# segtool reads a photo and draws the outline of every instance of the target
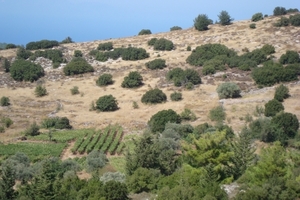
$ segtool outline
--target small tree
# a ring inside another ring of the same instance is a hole
[[[178,26],[174,26],[170,28],[170,31],[182,30],[182,28]]]
[[[289,137],[287,138],[294,138],[299,128],[299,122],[297,116],[291,113],[285,113],[283,112],[277,115],[272,118],[271,123],[278,129],[282,129],[285,135]]]
[[[140,35],[147,35],[152,34],[151,30],[147,29],[143,29],[137,34]]]
[[[220,24],[224,26],[226,25],[230,25],[233,20],[233,18],[231,18],[231,17],[228,13],[227,11],[221,11],[219,15],[218,14],[219,22]]]
[[[240,97],[240,91],[241,93],[240,87],[235,83],[231,82],[228,82],[224,83],[218,86],[217,91],[218,94],[220,99],[229,98],[233,98]]]
[[[147,42],[149,46],[153,46],[158,39],[156,38],[152,38]]]
[[[105,73],[101,75],[96,82],[97,85],[100,86],[104,86],[108,85],[113,84],[112,75],[110,74]]]
[[[124,77],[124,81],[123,81],[121,86],[125,88],[133,88],[141,86],[143,84],[142,80],[143,82],[143,77],[141,75],[138,71],[132,71],[134,72],[130,72],[128,76]]]
[[[2,96],[0,100],[0,105],[3,106],[9,106],[10,104],[10,99],[8,97],[4,96]]]
[[[41,97],[47,95],[47,91],[45,87],[41,85],[40,85],[36,86],[36,87],[34,92],[36,97]]]
[[[61,41],[61,44],[74,43],[74,42],[71,37],[68,36],[68,37]]]
[[[95,150],[94,150],[88,154],[87,157],[86,161],[87,163],[87,170],[90,172],[92,172],[101,168],[105,166],[108,161],[106,156],[103,152]]]
[[[280,86],[275,89],[275,92],[274,99],[278,100],[279,102],[283,102],[284,100],[285,99],[289,97],[289,91],[288,87],[287,87],[282,84]]]
[[[74,53],[74,57],[82,57],[83,56],[82,51],[78,50],[75,50]]]
[[[283,64],[287,64],[300,63],[300,57],[298,53],[299,52],[288,50],[287,50],[285,54],[281,55],[280,59],[279,60],[280,63]]]
[[[148,123],[148,124],[152,132],[163,132],[165,128],[166,123],[170,122],[173,123],[179,123],[181,122],[181,118],[174,110],[170,109],[168,110],[164,110],[160,111],[151,117],[151,118]]]
[[[146,67],[152,70],[158,69],[162,69],[166,67],[166,61],[163,59],[157,59],[150,61],[146,63]]]
[[[142,97],[141,101],[146,104],[148,103],[153,104],[165,102],[167,99],[167,97],[165,93],[163,93],[163,91],[157,88],[150,90],[145,93]]]
[[[170,51],[174,49],[174,45],[172,41],[169,40],[164,38],[161,38],[157,40],[154,44],[154,50],[163,50]]]
[[[63,70],[65,75],[68,76],[72,75],[81,74],[89,72],[93,72],[94,70],[94,69],[84,58],[78,57],[77,58],[73,58],[64,68]]]
[[[194,19],[194,25],[195,29],[199,31],[203,31],[208,30],[208,24],[209,26],[212,22],[208,17],[208,16],[204,14],[200,14],[199,16]]]
[[[262,20],[263,20],[263,14],[261,13],[257,13],[253,15],[251,20],[254,22],[256,22]]]
[[[275,99],[273,99],[269,101],[265,104],[265,116],[270,117],[270,116],[274,116],[281,111],[285,110],[284,109],[284,105],[283,107],[282,103]]]
[[[287,13],[286,8],[282,7],[275,7],[273,11],[273,15],[276,16],[285,15]]]
[[[32,82],[37,80],[41,77],[44,76],[44,70],[41,65],[32,63],[32,62],[26,60],[20,59],[19,59],[15,61],[10,68],[10,73],[12,78],[17,81],[28,81]]]
[[[96,101],[96,109],[97,109],[104,112],[114,111],[118,109],[118,103],[116,99],[111,95],[105,95],[101,97]]]
[[[173,92],[175,93],[171,93],[170,97],[172,101],[178,101],[182,100],[182,93],[178,92]]]

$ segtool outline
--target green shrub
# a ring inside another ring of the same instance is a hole
[[[71,37],[67,36],[69,37],[67,37],[59,43],[63,44],[74,43],[74,42]]]
[[[94,68],[83,58],[79,57],[78,58],[74,58],[65,66],[63,70],[65,75],[68,76],[72,75],[81,74],[89,72],[94,72]]]
[[[278,7],[280,6],[276,7],[275,7],[273,11],[273,15],[276,16],[285,15],[287,13],[286,8],[282,7]]]
[[[194,25],[195,29],[199,31],[203,31],[208,30],[208,25],[212,24],[212,20],[208,18],[209,17],[205,14],[201,14],[197,16],[194,20]]]
[[[177,114],[174,110],[170,109],[168,110],[163,110],[158,112],[152,116],[148,123],[149,126],[152,132],[163,132],[165,128],[166,123],[170,122],[173,123],[181,123],[181,119],[180,115]]]
[[[68,118],[66,117],[55,117],[51,118],[48,118],[44,119],[41,123],[41,127],[47,129],[55,128],[56,129],[70,129],[73,127],[70,124],[70,122]]]
[[[288,70],[294,71],[295,74],[300,75],[300,63],[295,63],[297,64],[291,64],[287,65],[285,69]]]
[[[133,61],[137,60],[141,60],[149,57],[149,55],[146,51],[146,50],[142,48],[129,47],[127,48],[122,50],[122,55],[121,55],[123,60],[131,60]]]
[[[142,85],[143,85],[143,78],[139,72],[135,71],[131,72],[130,72],[128,76],[124,77],[124,79],[121,86],[125,88],[133,88],[138,87]]]
[[[182,120],[191,121],[195,121],[197,119],[195,114],[189,109],[185,108],[184,110],[180,115]]]
[[[265,116],[270,117],[274,116],[281,111],[285,110],[284,109],[284,105],[283,107],[282,103],[275,99],[273,99],[269,101],[265,104]]]
[[[187,46],[187,51],[191,51],[191,46]]]
[[[274,24],[274,26],[279,27],[288,26],[290,22],[289,19],[290,18],[282,17]]]
[[[108,161],[107,157],[106,156],[103,152],[95,150],[94,150],[88,154],[86,159],[87,169],[88,172],[92,172],[97,170],[100,169],[105,166]]]
[[[147,29],[143,29],[137,34],[140,35],[147,35],[152,34],[151,30]]]
[[[99,51],[100,50],[96,50],[94,49],[90,51],[89,54],[91,56],[96,56],[96,55]]]
[[[157,59],[150,61],[146,63],[146,67],[152,70],[158,69],[162,69],[166,67],[166,61],[163,59]]]
[[[281,129],[288,138],[294,138],[299,128],[299,122],[297,116],[291,113],[286,113],[282,112],[272,118],[271,122],[277,129]]]
[[[36,87],[34,92],[36,97],[41,97],[47,95],[47,91],[45,87],[41,85],[40,85],[36,86]]]
[[[38,57],[42,57],[52,60],[53,63],[62,63],[64,61],[63,56],[63,54],[61,50],[56,50],[56,49],[54,50],[49,50],[41,51],[39,50],[35,51],[34,55],[30,57],[33,61],[34,60]]]
[[[163,93],[163,91],[157,88],[153,89],[152,89],[148,91],[143,95],[141,99],[142,103],[149,104],[147,103],[152,104],[161,103],[166,101],[167,99],[167,97],[165,93]]]
[[[5,49],[12,49],[17,48],[17,45],[10,43],[6,45]]]
[[[296,15],[292,15],[289,17],[291,25],[296,26],[300,26],[300,14],[294,14]]]
[[[117,110],[118,108],[118,103],[116,99],[111,95],[105,95],[101,97],[96,101],[96,109],[97,109],[104,112],[113,111]]]
[[[256,24],[255,23],[251,23],[249,26],[249,28],[254,29],[256,28]]]
[[[280,63],[283,64],[287,64],[300,63],[300,57],[298,53],[299,52],[288,50],[287,50],[285,54],[281,55],[280,59],[279,60]]]
[[[196,47],[196,49],[192,51],[191,55],[186,59],[186,62],[190,64],[190,65],[199,66],[203,66],[203,65],[205,62],[210,60],[217,56],[223,55],[229,58],[235,56],[236,56],[236,52],[228,48],[224,45],[220,44],[207,44],[200,46]]]
[[[174,26],[170,28],[170,31],[182,30],[182,28],[178,26]]]
[[[208,66],[210,65],[203,67],[202,72],[203,75],[215,74],[216,72],[215,68],[212,66]]]
[[[109,51],[113,49],[113,43],[111,42],[105,42],[107,43],[102,43],[98,45],[97,50],[105,51]]]
[[[240,97],[240,94],[241,90],[239,86],[235,83],[231,82],[225,82],[227,83],[223,83],[217,87],[217,92],[220,99],[229,98],[233,98]]]
[[[139,106],[136,101],[135,102],[134,100],[132,105],[134,109],[138,109],[139,107]]]
[[[96,82],[97,85],[100,86],[104,86],[108,85],[113,84],[112,76],[111,74],[107,74],[105,73],[100,76],[99,77]]]
[[[58,41],[52,40],[43,40],[35,42],[30,42],[26,44],[26,49],[29,50],[47,49],[57,46],[59,46],[59,45]]]
[[[174,45],[173,42],[164,38],[161,38],[157,40],[154,44],[154,50],[163,50],[170,51],[174,49]]]
[[[172,101],[178,101],[182,100],[182,93],[178,92],[175,92],[171,93],[170,97]]]
[[[227,11],[221,11],[219,15],[218,14],[219,22],[220,24],[224,26],[226,25],[230,25],[233,20],[233,18],[231,18],[231,17],[228,13]]]
[[[226,114],[222,106],[218,106],[210,110],[209,114],[209,118],[213,121],[221,122],[221,121],[225,120]]]
[[[53,69],[58,69],[56,68],[60,67],[60,63],[56,62],[52,64]]]
[[[289,97],[289,91],[288,87],[287,87],[282,84],[278,87],[276,87],[275,92],[274,99],[278,100],[279,102],[283,102],[284,100],[285,99]]]
[[[251,21],[256,22],[262,20],[263,20],[263,14],[261,13],[257,13],[253,15],[251,19]]]
[[[25,48],[20,47],[19,49],[18,47],[17,54],[17,59],[25,59],[25,60],[29,58],[29,57],[33,55],[33,53],[31,51],[27,50],[23,49]]]
[[[8,117],[2,117],[1,119],[1,123],[4,124],[4,127],[9,128],[13,123],[13,121]]]
[[[75,86],[71,89],[70,90],[72,95],[75,95],[80,93],[79,90],[78,86]]]
[[[44,71],[41,65],[35,64],[29,61],[23,60],[24,59],[19,59],[15,61],[10,68],[10,73],[12,78],[17,81],[28,81],[32,82],[37,80],[41,77],[44,76]]]
[[[240,57],[245,60],[247,60],[245,59],[251,60],[256,62],[256,65],[260,64],[264,62],[268,59],[266,54],[260,49],[256,49],[252,51],[244,54]]]
[[[287,13],[291,13],[298,12],[300,11],[296,8],[291,8],[287,10]]]
[[[75,50],[74,53],[74,57],[82,57],[83,56],[82,51],[78,50]]]
[[[25,136],[35,136],[40,134],[39,130],[40,128],[36,123],[35,121],[33,124],[31,124],[29,128],[24,131]]]
[[[153,46],[158,39],[156,38],[151,38],[148,42],[149,47],[150,46]]]
[[[101,52],[97,52],[96,57],[95,55],[95,59],[98,61],[105,62],[108,60],[108,55],[105,53]]]
[[[0,105],[3,106],[9,106],[10,104],[10,99],[8,97],[4,96],[2,96],[0,100]]]
[[[192,69],[188,69],[184,70],[180,68],[174,68],[168,72],[166,76],[168,80],[172,80],[174,83],[174,85],[178,87],[186,84],[190,82],[191,83],[194,85],[199,84],[201,83],[201,79],[197,71],[196,71]]]
[[[275,53],[275,47],[273,45],[265,44],[261,49],[262,52],[267,55],[271,55],[271,54]]]

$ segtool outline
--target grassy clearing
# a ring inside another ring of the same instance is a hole
[[[125,173],[125,169],[126,161],[124,156],[112,156],[114,157],[110,157],[108,158],[110,165],[114,167],[114,169],[120,172]]]

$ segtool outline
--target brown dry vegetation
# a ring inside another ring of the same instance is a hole
[[[94,73],[71,77],[65,77],[61,67],[53,70],[49,61],[44,59],[39,59],[46,72],[46,76],[38,81],[44,83],[49,94],[45,97],[37,98],[34,94],[34,89],[37,83],[14,82],[8,75],[0,71],[0,96],[8,96],[12,102],[10,107],[0,107],[0,115],[9,117],[15,122],[0,138],[2,142],[18,137],[21,131],[34,121],[38,122],[49,116],[64,116],[69,118],[73,128],[84,128],[93,127],[99,129],[111,124],[117,123],[122,125],[127,133],[131,131],[140,130],[145,128],[150,117],[157,112],[164,109],[172,109],[179,113],[188,108],[192,110],[198,118],[192,125],[196,125],[205,122],[209,122],[208,115],[210,109],[220,104],[216,90],[218,84],[225,81],[233,81],[239,84],[242,89],[242,98],[223,100],[227,116],[226,122],[236,131],[240,131],[246,122],[240,119],[248,113],[252,115],[257,105],[263,106],[267,101],[273,98],[275,87],[258,89],[247,72],[232,69],[212,75],[202,77],[203,83],[191,91],[176,87],[166,81],[165,76],[168,70],[177,67],[198,69],[201,73],[201,68],[189,66],[185,61],[191,52],[186,50],[187,46],[195,47],[208,43],[219,43],[227,46],[242,54],[242,49],[247,48],[251,51],[266,44],[271,44],[276,48],[275,59],[279,58],[287,49],[299,51],[300,47],[300,28],[291,26],[279,28],[272,25],[278,18],[270,17],[256,23],[256,29],[249,29],[250,20],[236,22],[229,26],[210,25],[208,31],[202,32],[197,31],[192,28],[183,30],[124,38],[80,43],[65,44],[58,47],[62,49],[66,58],[70,60],[75,50],[81,50],[86,58],[95,69]],[[137,61],[110,60],[103,63],[90,59],[88,52],[97,47],[100,42],[113,42],[114,47],[125,47],[129,46],[145,48],[150,55],[148,59]],[[118,101],[120,109],[114,112],[103,112],[89,111],[91,102],[97,100],[100,96],[112,94]],[[291,97],[284,102],[285,110],[295,114],[300,120],[300,81],[287,84],[290,90]],[[148,90],[155,87],[159,88],[168,95],[168,99],[166,103],[155,105],[145,105],[141,103],[141,97]],[[129,72],[135,70],[139,71],[144,79],[144,85],[136,89],[126,89],[121,87],[122,80]],[[153,37],[170,39],[175,44],[176,49],[172,51],[156,51],[146,43]],[[167,61],[167,69],[152,71],[145,67],[145,63],[159,56]],[[95,81],[104,72],[113,74],[114,84],[106,87],[97,87]],[[183,95],[183,100],[178,102],[170,102],[170,94],[175,91],[181,91]],[[0,56],[11,58],[15,56],[17,50],[0,50]],[[70,89],[77,85],[81,94],[77,95],[71,95]],[[134,109],[132,105],[134,101],[138,103],[139,109]],[[224,73],[228,76],[226,80],[222,78]]]

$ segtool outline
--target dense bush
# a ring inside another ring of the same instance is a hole
[[[68,118],[66,117],[54,117],[52,118],[48,118],[44,119],[41,123],[41,127],[44,128],[48,129],[52,128],[59,129],[70,129],[73,127],[70,124],[70,122]]]
[[[291,8],[287,10],[287,13],[291,13],[298,12],[300,11],[296,8]]]
[[[20,59],[25,59],[25,60],[29,58],[29,57],[33,55],[33,53],[32,52],[21,47],[19,49],[18,47],[17,54],[17,58]]]
[[[174,26],[170,28],[170,31],[182,30],[182,28],[178,26]]]
[[[47,91],[45,87],[41,85],[40,85],[36,86],[36,87],[34,92],[36,97],[41,97],[47,95]]]
[[[290,68],[285,68],[281,65],[280,64],[269,61],[269,62],[264,63],[263,67],[257,68],[255,68],[252,72],[252,78],[255,80],[256,84],[267,86],[270,86],[280,82],[286,82],[294,80],[297,80],[297,74],[296,74],[294,69]]]
[[[289,97],[289,91],[288,87],[287,87],[282,84],[278,87],[276,87],[275,92],[274,99],[279,100],[277,101],[283,102],[284,100],[285,99]]]
[[[274,25],[274,26],[279,27],[288,26],[290,22],[289,19],[290,18],[285,17],[281,17]]]
[[[146,51],[146,50],[142,48],[129,47],[125,49],[123,49],[122,54],[122,59],[125,60],[130,60],[134,61],[137,60],[141,60],[149,57],[149,55]]]
[[[291,64],[286,66],[287,71],[288,70],[290,70],[294,71],[295,74],[300,75],[300,63],[295,63],[297,64]]]
[[[273,11],[273,15],[275,16],[284,15],[287,13],[286,8],[282,7],[278,7],[280,6],[276,7],[275,7]]]
[[[227,11],[221,11],[219,15],[218,14],[219,22],[220,24],[224,26],[226,25],[230,25],[233,20]]]
[[[51,48],[55,46],[59,46],[59,45],[58,41],[53,40],[49,41],[51,40],[40,40],[42,41],[32,42],[28,42],[30,43],[26,44],[26,48],[27,50],[31,50],[46,49]]]
[[[155,42],[153,46],[154,46],[154,50],[163,50],[170,51],[174,49],[174,45],[172,41],[169,40],[164,38],[161,38],[159,39]]]
[[[105,166],[108,161],[107,157],[106,156],[103,152],[95,150],[94,150],[88,154],[86,159],[87,169],[88,172],[92,172],[97,170]]]
[[[263,49],[256,49],[252,51],[244,54],[240,57],[245,60],[247,59],[253,61],[257,62],[256,63],[256,65],[260,64],[268,60],[267,55],[264,51],[261,50]]]
[[[271,54],[275,53],[275,47],[273,45],[265,44],[261,49],[262,52],[267,55],[271,55]]]
[[[192,69],[188,69],[184,70],[180,68],[174,68],[168,72],[166,76],[168,80],[172,80],[174,83],[174,85],[178,87],[186,84],[190,82],[191,83],[194,85],[199,84],[201,83],[201,79],[197,71],[196,71]]]
[[[152,34],[151,30],[147,29],[143,29],[137,34],[140,35],[147,35]]]
[[[182,100],[182,93],[178,92],[175,92],[171,93],[170,97],[172,101],[178,101]]]
[[[146,63],[146,67],[152,70],[158,69],[162,69],[166,67],[166,61],[163,59],[157,59],[150,61]]]
[[[61,50],[56,50],[56,49],[54,50],[49,50],[41,51],[39,50],[35,51],[34,55],[29,58],[33,60],[34,60],[38,57],[42,57],[52,60],[53,63],[62,63],[64,61],[63,58],[63,54]]]
[[[282,112],[272,118],[271,122],[277,129],[281,129],[286,136],[288,136],[288,138],[294,138],[299,128],[299,122],[297,116],[291,113],[286,113]]]
[[[97,52],[95,56],[95,59],[98,61],[104,62],[108,60],[108,54],[107,54],[103,52]]]
[[[133,88],[141,86],[143,83],[143,78],[139,72],[135,71],[131,72],[130,72],[128,76],[124,77],[124,79],[121,86],[125,88]]]
[[[65,75],[67,76],[79,74],[90,72],[93,72],[94,70],[94,69],[84,58],[78,57],[79,58],[74,58],[65,66],[63,70]]]
[[[69,37],[67,37],[59,43],[63,44],[74,43],[74,42],[71,37],[67,36]]]
[[[83,56],[82,51],[78,50],[75,50],[74,53],[74,57],[82,57]]]
[[[156,38],[152,38],[147,42],[149,46],[153,46],[158,39]]]
[[[194,25],[195,29],[199,31],[203,31],[208,30],[208,25],[212,24],[212,20],[208,18],[209,17],[205,14],[201,14],[197,16],[194,20]]]
[[[108,85],[113,84],[112,76],[111,74],[107,74],[105,73],[100,76],[99,77],[96,82],[97,85],[100,86],[104,86]]]
[[[10,105],[10,101],[9,97],[3,96],[2,96],[0,100],[0,106],[9,106]]]
[[[231,82],[225,82],[227,83],[223,83],[217,87],[217,92],[220,99],[229,98],[233,98],[240,97],[240,94],[241,90],[239,86],[235,83]]]
[[[111,95],[105,95],[101,97],[96,101],[96,109],[97,109],[104,112],[110,111],[114,111],[118,109],[118,104],[116,98]]]
[[[257,13],[253,15],[251,19],[253,22],[257,22],[258,21],[263,20],[263,14],[261,13]]]
[[[254,29],[256,28],[256,24],[255,23],[251,23],[249,26],[249,28]]]
[[[10,49],[17,48],[17,45],[10,43],[6,45],[5,49]]]
[[[71,89],[70,90],[72,95],[74,95],[79,94],[79,90],[78,86],[75,86]]]
[[[298,53],[299,52],[288,50],[287,50],[285,54],[281,55],[280,59],[279,60],[280,63],[283,64],[287,64],[300,63],[300,57]]]
[[[274,116],[281,111],[285,110],[284,109],[284,105],[283,107],[282,103],[275,99],[273,99],[269,101],[265,104],[265,116],[270,117],[270,116]]]
[[[11,66],[10,69],[10,73],[12,78],[17,81],[30,81],[32,82],[37,80],[41,77],[44,76],[44,71],[41,65],[32,63],[32,62],[21,59],[17,59]]]
[[[149,126],[152,132],[163,132],[165,128],[166,123],[170,122],[173,123],[179,123],[181,122],[181,118],[174,110],[170,109],[168,110],[163,110],[158,112],[152,116],[148,123]]]
[[[213,121],[221,122],[221,121],[225,120],[226,114],[222,106],[218,106],[210,110],[209,114],[209,118]]]
[[[236,52],[228,48],[224,45],[220,44],[207,44],[200,46],[196,47],[196,49],[192,51],[191,55],[186,59],[186,62],[190,64],[190,65],[199,66],[203,66],[204,62],[208,61],[219,55],[223,55],[229,58],[230,57],[232,57],[236,55]]]
[[[113,49],[113,43],[111,42],[105,42],[107,43],[102,43],[98,45],[97,50],[105,51],[109,51]]]
[[[141,99],[142,103],[148,104],[147,103],[153,104],[165,102],[167,99],[167,97],[165,93],[163,93],[163,91],[157,88],[153,89],[152,89],[148,91],[143,95]]]
[[[291,25],[296,26],[300,26],[300,14],[294,14],[296,15],[291,15],[289,19],[290,19],[290,21]]]

